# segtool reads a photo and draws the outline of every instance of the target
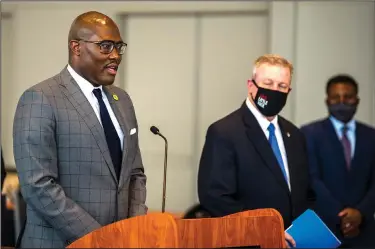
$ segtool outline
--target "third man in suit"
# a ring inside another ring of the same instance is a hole
[[[326,104],[328,109],[329,117],[304,125],[301,129],[306,135],[308,147],[312,185],[317,197],[316,210],[324,221],[336,234],[342,241],[344,247],[366,247],[371,248],[375,247],[375,222],[374,218],[375,208],[375,129],[354,119],[359,102],[358,91],[358,85],[355,79],[349,75],[335,75],[328,80],[326,87]]]
[[[207,131],[206,139],[201,157],[198,176],[198,194],[201,205],[213,216],[223,216],[250,209],[273,208],[279,211],[283,217],[285,228],[289,227],[292,221],[306,210],[309,206],[308,198],[309,188],[308,163],[304,137],[300,130],[290,122],[279,115],[285,104],[290,91],[293,68],[292,64],[284,58],[277,55],[263,55],[255,61],[252,77],[247,82],[247,97],[240,108],[210,125]],[[291,238],[286,233],[286,239],[293,242]]]

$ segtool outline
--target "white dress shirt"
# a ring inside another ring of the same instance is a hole
[[[69,64],[67,68],[67,69],[74,79],[91,105],[100,123],[103,123],[101,122],[100,113],[100,109],[98,101],[93,92],[94,89],[99,89],[102,91],[103,101],[105,104],[118,135],[120,140],[121,146],[121,150],[123,150],[123,144],[124,136],[123,132],[115,115],[112,109],[105,93],[102,89],[102,86],[96,87],[95,87],[89,82],[77,73],[74,70]]]
[[[290,190],[291,190],[290,179],[290,178],[287,159],[286,152],[285,148],[281,131],[278,122],[278,116],[276,115],[274,119],[270,122],[271,121],[268,121],[250,101],[247,97],[246,102],[246,104],[249,109],[255,117],[264,133],[268,141],[269,137],[269,133],[268,128],[271,122],[275,128],[275,134],[277,141],[281,154],[284,166],[285,171],[287,176],[287,182]]]
[[[355,150],[356,134],[355,136],[356,128],[356,123],[354,119],[353,119],[346,124],[346,125],[348,129],[347,132],[347,136],[351,146],[351,157],[353,158]],[[332,116],[330,116],[330,121],[331,121],[333,126],[340,141],[341,141],[343,135],[343,131],[342,128],[343,128],[345,124],[334,117]]]

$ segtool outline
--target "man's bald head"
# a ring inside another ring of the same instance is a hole
[[[109,17],[101,13],[95,11],[91,11],[82,14],[75,18],[71,26],[68,37],[69,51],[69,65],[80,75],[94,85],[108,85],[113,83],[119,65],[121,61],[122,55],[126,46],[122,39],[118,28],[115,22]]]
[[[69,42],[72,40],[78,40],[82,39],[87,40],[91,38],[97,31],[98,28],[114,28],[118,30],[118,27],[112,19],[106,15],[102,13],[94,11],[90,11],[82,14],[75,18],[72,24],[69,32],[68,41]]]

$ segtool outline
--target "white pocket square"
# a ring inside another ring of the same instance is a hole
[[[130,131],[130,135],[132,135],[136,133],[136,128],[132,128]]]

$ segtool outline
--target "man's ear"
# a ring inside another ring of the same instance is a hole
[[[248,87],[250,87],[254,84],[252,79],[248,79],[247,84]]]
[[[329,106],[329,101],[327,96],[325,99],[325,102],[326,106]]]
[[[78,57],[80,54],[80,45],[78,41],[76,40],[71,40],[69,43],[69,47],[73,54],[77,55]]]

